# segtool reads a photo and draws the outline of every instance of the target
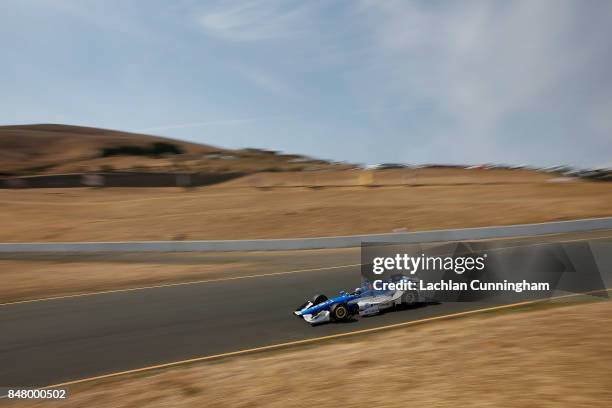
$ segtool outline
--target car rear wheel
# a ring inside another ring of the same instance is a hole
[[[407,305],[413,305],[417,303],[418,301],[418,292],[416,291],[408,291],[403,295],[402,300],[402,304]]]
[[[340,303],[342,304],[337,304],[333,305],[330,311],[331,312],[331,316],[334,321],[340,321],[347,320],[350,316],[350,314],[347,306],[348,305]]]

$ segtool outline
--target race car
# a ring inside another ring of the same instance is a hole
[[[418,291],[418,278],[396,275],[390,279],[395,283],[402,281],[415,283],[415,290],[375,290],[369,282],[364,282],[360,288],[356,288],[352,293],[341,291],[339,296],[329,299],[324,295],[317,295],[297,308],[294,312],[295,315],[301,317],[307,322],[314,325],[331,321],[343,321],[348,320],[354,316],[371,316],[400,305],[413,305],[427,301]]]

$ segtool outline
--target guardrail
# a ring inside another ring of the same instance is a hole
[[[12,253],[35,252],[45,253],[104,252],[201,252],[254,251],[291,250],[335,248],[358,247],[363,242],[420,243],[447,241],[457,241],[528,236],[589,231],[593,230],[612,229],[612,217],[546,223],[459,229],[416,232],[311,238],[243,240],[162,241],[122,242],[79,242],[57,243],[0,243],[0,253]]]

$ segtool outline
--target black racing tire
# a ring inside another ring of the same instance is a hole
[[[402,305],[409,306],[410,306],[414,305],[418,303],[419,296],[418,291],[414,290],[412,291],[408,291],[402,295]]]
[[[349,319],[350,315],[350,313],[347,305],[343,303],[337,303],[332,306],[330,310],[332,320],[337,321],[344,321]]]
[[[325,295],[319,294],[318,294],[314,296],[312,300],[313,306],[324,302],[328,300],[328,299]]]

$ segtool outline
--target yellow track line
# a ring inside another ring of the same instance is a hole
[[[97,376],[89,377],[43,387],[40,389],[49,389],[56,388],[126,375],[139,373],[193,363],[248,354],[258,352],[278,349],[291,346],[295,346],[315,343],[329,340],[392,329],[459,317],[482,313],[491,311],[507,309],[531,304],[540,303],[548,301],[587,295],[599,292],[607,292],[612,289],[604,289],[582,293],[563,295],[549,298],[526,301],[511,304],[478,309],[427,318],[411,321],[387,325],[378,327],[331,335],[264,346],[207,356],[200,357],[123,371]]]

